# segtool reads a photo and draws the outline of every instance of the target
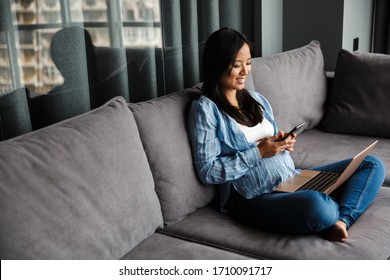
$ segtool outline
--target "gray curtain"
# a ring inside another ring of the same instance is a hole
[[[206,39],[214,31],[222,27],[231,27],[245,34],[249,40],[253,41],[254,35],[253,20],[254,16],[253,7],[255,0],[160,0],[160,7],[162,38],[162,48],[153,46],[136,48],[112,47],[98,47],[93,45],[91,36],[83,26],[73,25],[69,22],[69,15],[62,15],[62,27],[52,38],[50,48],[50,56],[64,79],[64,83],[55,87],[48,92],[42,93],[29,92],[22,84],[17,84],[17,78],[14,79],[15,89],[0,100],[0,126],[2,138],[8,138],[40,128],[83,113],[102,105],[114,96],[122,96],[129,102],[140,102],[193,86],[202,81],[201,64],[202,51]],[[10,10],[10,0],[1,0],[0,5],[0,35],[7,37],[9,58],[15,60],[13,64],[18,64],[18,53],[16,45],[21,28],[13,23],[14,14]],[[119,36],[125,27],[114,25],[110,31],[110,37]],[[11,74],[13,78],[21,75],[16,67]],[[35,27],[21,27],[29,30]],[[107,1],[109,11],[111,2]],[[150,23],[152,28],[154,23]]]
[[[28,132],[32,131],[32,127],[27,100],[28,90],[17,85],[19,88],[5,95],[0,95],[0,141],[8,139]],[[0,35],[9,41],[13,42],[15,35],[15,31],[13,27],[11,14],[7,13],[10,2],[9,0],[0,0]],[[13,43],[12,47],[7,49],[9,59],[13,59],[16,63],[17,59],[15,50],[15,46]],[[14,73],[19,69],[11,69],[11,76],[13,80],[18,73]]]
[[[204,42],[212,32],[222,27],[229,27],[237,30],[245,34],[249,40],[253,41],[253,33],[251,24],[254,16],[252,11],[253,1],[249,0],[187,0],[185,1],[175,0],[169,1],[161,1],[163,36],[164,45],[162,54],[164,77],[164,94],[179,90],[193,85],[201,81],[201,59]]]
[[[374,17],[373,41],[373,52],[377,53],[390,54],[390,0],[375,0]]]

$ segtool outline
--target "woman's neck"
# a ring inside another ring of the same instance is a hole
[[[235,90],[227,90],[226,92],[225,90],[225,95],[231,106],[232,105],[234,107],[239,108],[239,103],[237,97],[237,91]]]

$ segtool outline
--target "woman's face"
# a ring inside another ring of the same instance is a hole
[[[246,79],[251,70],[251,56],[250,49],[248,44],[244,44],[238,52],[235,60],[233,64],[227,68],[223,75],[220,78],[219,82],[225,93],[225,94],[229,94],[229,92],[235,92],[244,88]]]

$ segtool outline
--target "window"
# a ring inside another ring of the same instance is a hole
[[[47,93],[52,89],[62,84],[64,80],[51,59],[50,47],[52,36],[63,27],[71,25],[77,25],[86,29],[89,33],[95,46],[102,47],[161,47],[162,43],[160,23],[159,0],[119,0],[115,1],[103,0],[10,0],[9,5],[9,15],[12,20],[13,28],[5,32],[0,30],[0,94],[4,94],[20,86],[26,86],[32,92]],[[16,59],[10,60],[10,54],[16,55]]]

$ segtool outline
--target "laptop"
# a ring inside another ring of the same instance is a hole
[[[377,140],[354,157],[345,170],[341,173],[326,172],[320,171],[316,171],[304,169],[301,173],[294,176],[280,186],[276,187],[274,191],[287,192],[293,192],[303,190],[314,190],[322,192],[329,194],[335,190],[348,179],[349,179],[356,170],[360,164],[373,148],[377,144],[378,140]]]

